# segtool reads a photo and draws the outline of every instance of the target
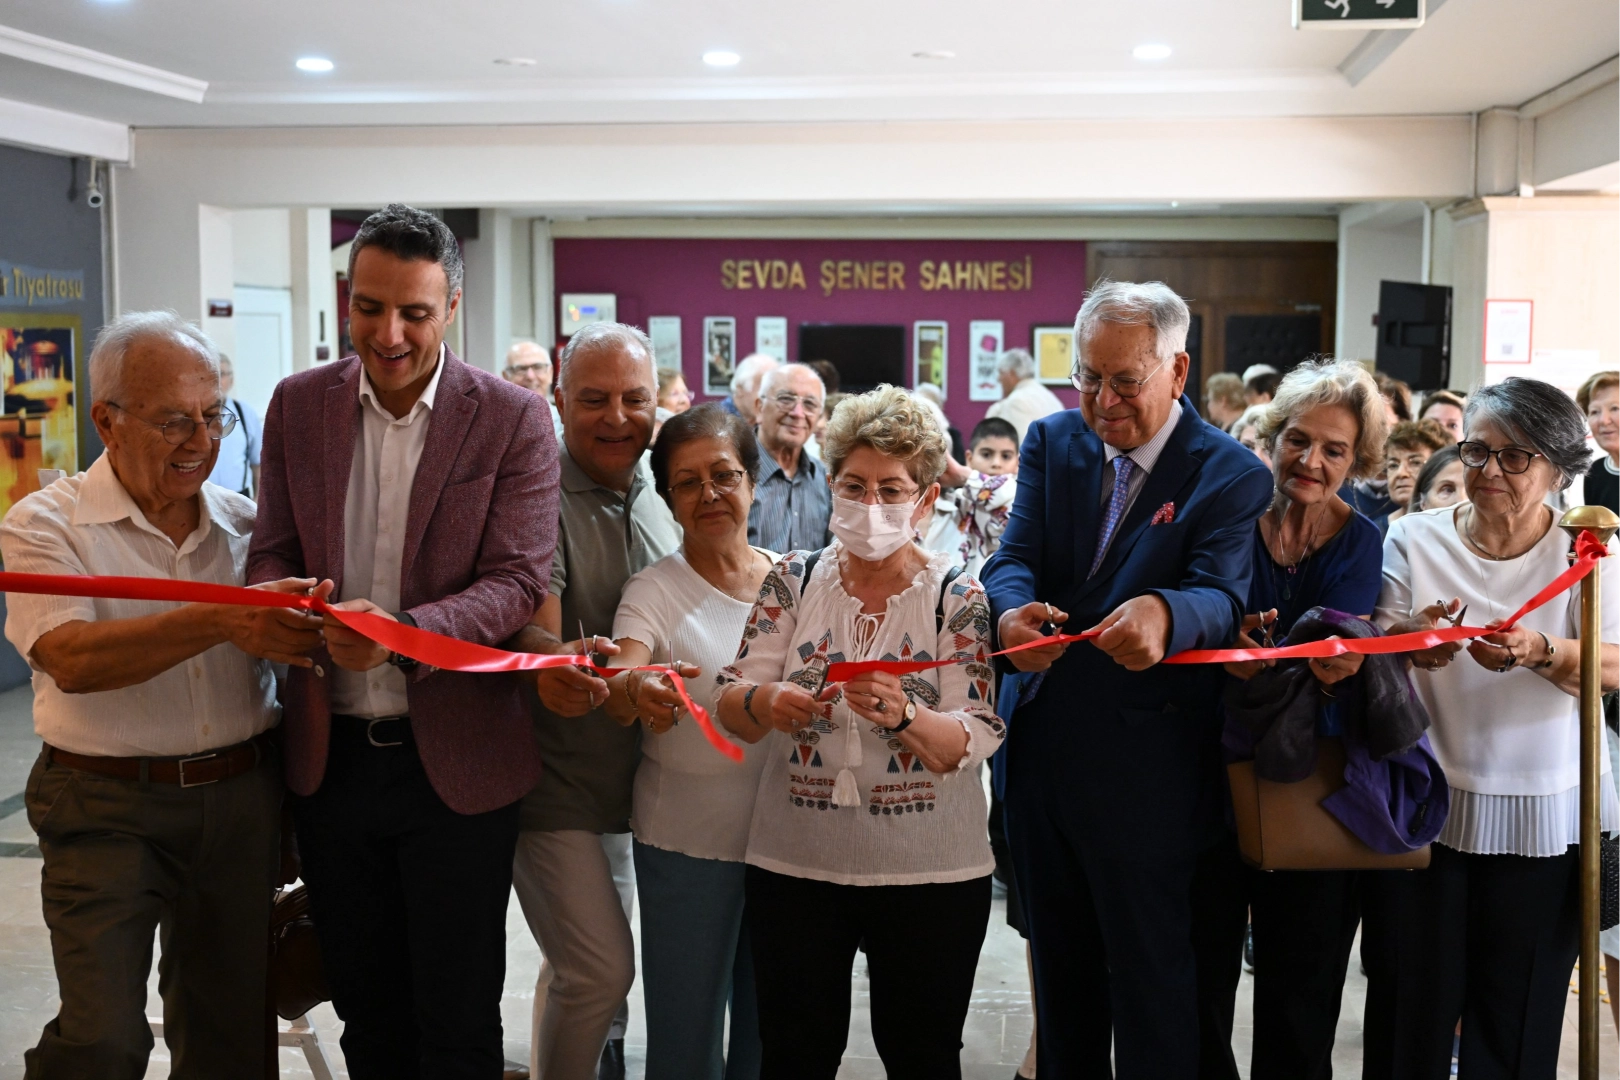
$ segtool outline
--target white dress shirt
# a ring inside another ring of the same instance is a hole
[[[228,644],[219,644],[134,687],[84,694],[66,694],[32,661],[31,651],[40,637],[69,622],[129,619],[163,613],[180,606],[170,602],[98,599],[13,593],[7,596],[6,636],[33,668],[35,731],[47,744],[70,753],[117,757],[190,755],[241,743],[275,725],[279,718],[271,667]],[[226,585],[242,585],[256,509],[250,500],[209,483],[202,485],[198,526],[179,546],[145,518],[103,454],[86,472],[64,478],[16,503],[0,523],[0,554],[7,570],[22,573],[170,578]]]
[[[343,578],[338,600],[367,599],[390,613],[400,611],[402,560],[409,503],[415,475],[425,447],[436,391],[445,365],[442,345],[440,360],[426,389],[405,416],[396,419],[382,406],[363,368],[359,383],[361,425],[354,452],[345,507],[345,542]],[[333,667],[332,712],[369,718],[406,715],[408,710],[405,674],[398,668],[385,664],[366,672],[353,672]]]
[[[1043,384],[1035,378],[1028,378],[1020,381],[1005,397],[991,405],[987,410],[986,416],[1005,420],[1013,425],[1017,433],[1018,443],[1022,444],[1030,424],[1036,420],[1064,410],[1063,402]]]

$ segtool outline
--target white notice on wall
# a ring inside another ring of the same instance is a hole
[[[970,366],[970,401],[995,401],[1001,398],[1001,389],[998,377],[997,365],[1002,349],[1004,337],[1004,326],[1001,320],[970,321],[969,328]]]
[[[783,317],[771,317],[761,316],[755,318],[755,352],[771,355],[784,364],[787,360],[787,319]]]
[[[668,368],[681,371],[681,318],[677,316],[653,316],[648,319],[648,334],[653,346],[656,364],[659,368]]]
[[[1487,365],[1485,383],[1493,384],[1512,376],[1538,379],[1558,387],[1573,396],[1584,381],[1600,369],[1600,351],[1595,349],[1535,349],[1529,364],[1500,363]]]
[[[1485,300],[1484,350],[1483,361],[1487,364],[1530,364],[1531,358],[1533,311],[1533,302],[1529,300]]]

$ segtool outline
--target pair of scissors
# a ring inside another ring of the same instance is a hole
[[[1439,603],[1442,608],[1442,618],[1445,618],[1454,628],[1462,624],[1468,609],[1468,605],[1463,605],[1455,616],[1445,614],[1444,610],[1448,605],[1443,601]]]
[[[1278,619],[1274,616],[1269,622],[1262,619],[1260,626],[1261,636],[1260,647],[1268,649],[1277,648],[1272,631]]]

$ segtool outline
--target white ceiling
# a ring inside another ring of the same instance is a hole
[[[0,96],[141,126],[752,121],[1462,113],[1522,102],[1615,55],[1620,39],[1620,4],[1605,0],[1450,0],[1355,87],[1337,69],[1364,34],[1291,29],[1288,0],[822,0],[807,4],[737,0],[549,0],[487,0],[458,6],[441,0],[292,0],[248,3],[241,0],[5,0],[0,25],[209,84],[200,104],[0,54]],[[1149,41],[1173,46],[1171,59],[1151,64],[1132,59],[1131,48]],[[722,72],[704,67],[701,54],[718,47],[738,52],[742,63]],[[329,57],[337,68],[324,76],[298,72],[292,61],[307,54]],[[918,50],[953,50],[953,60],[916,60]],[[533,67],[499,66],[496,57],[532,57]]]

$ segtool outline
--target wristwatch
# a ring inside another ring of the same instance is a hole
[[[907,728],[913,721],[917,714],[917,708],[914,701],[908,697],[902,713],[903,718],[901,722],[893,728],[884,728],[885,734],[891,737],[898,734]]]
[[[389,650],[387,663],[403,671],[410,672],[418,666],[418,660]],[[402,624],[413,627],[418,626],[413,616],[402,611],[395,614],[396,620]]]

